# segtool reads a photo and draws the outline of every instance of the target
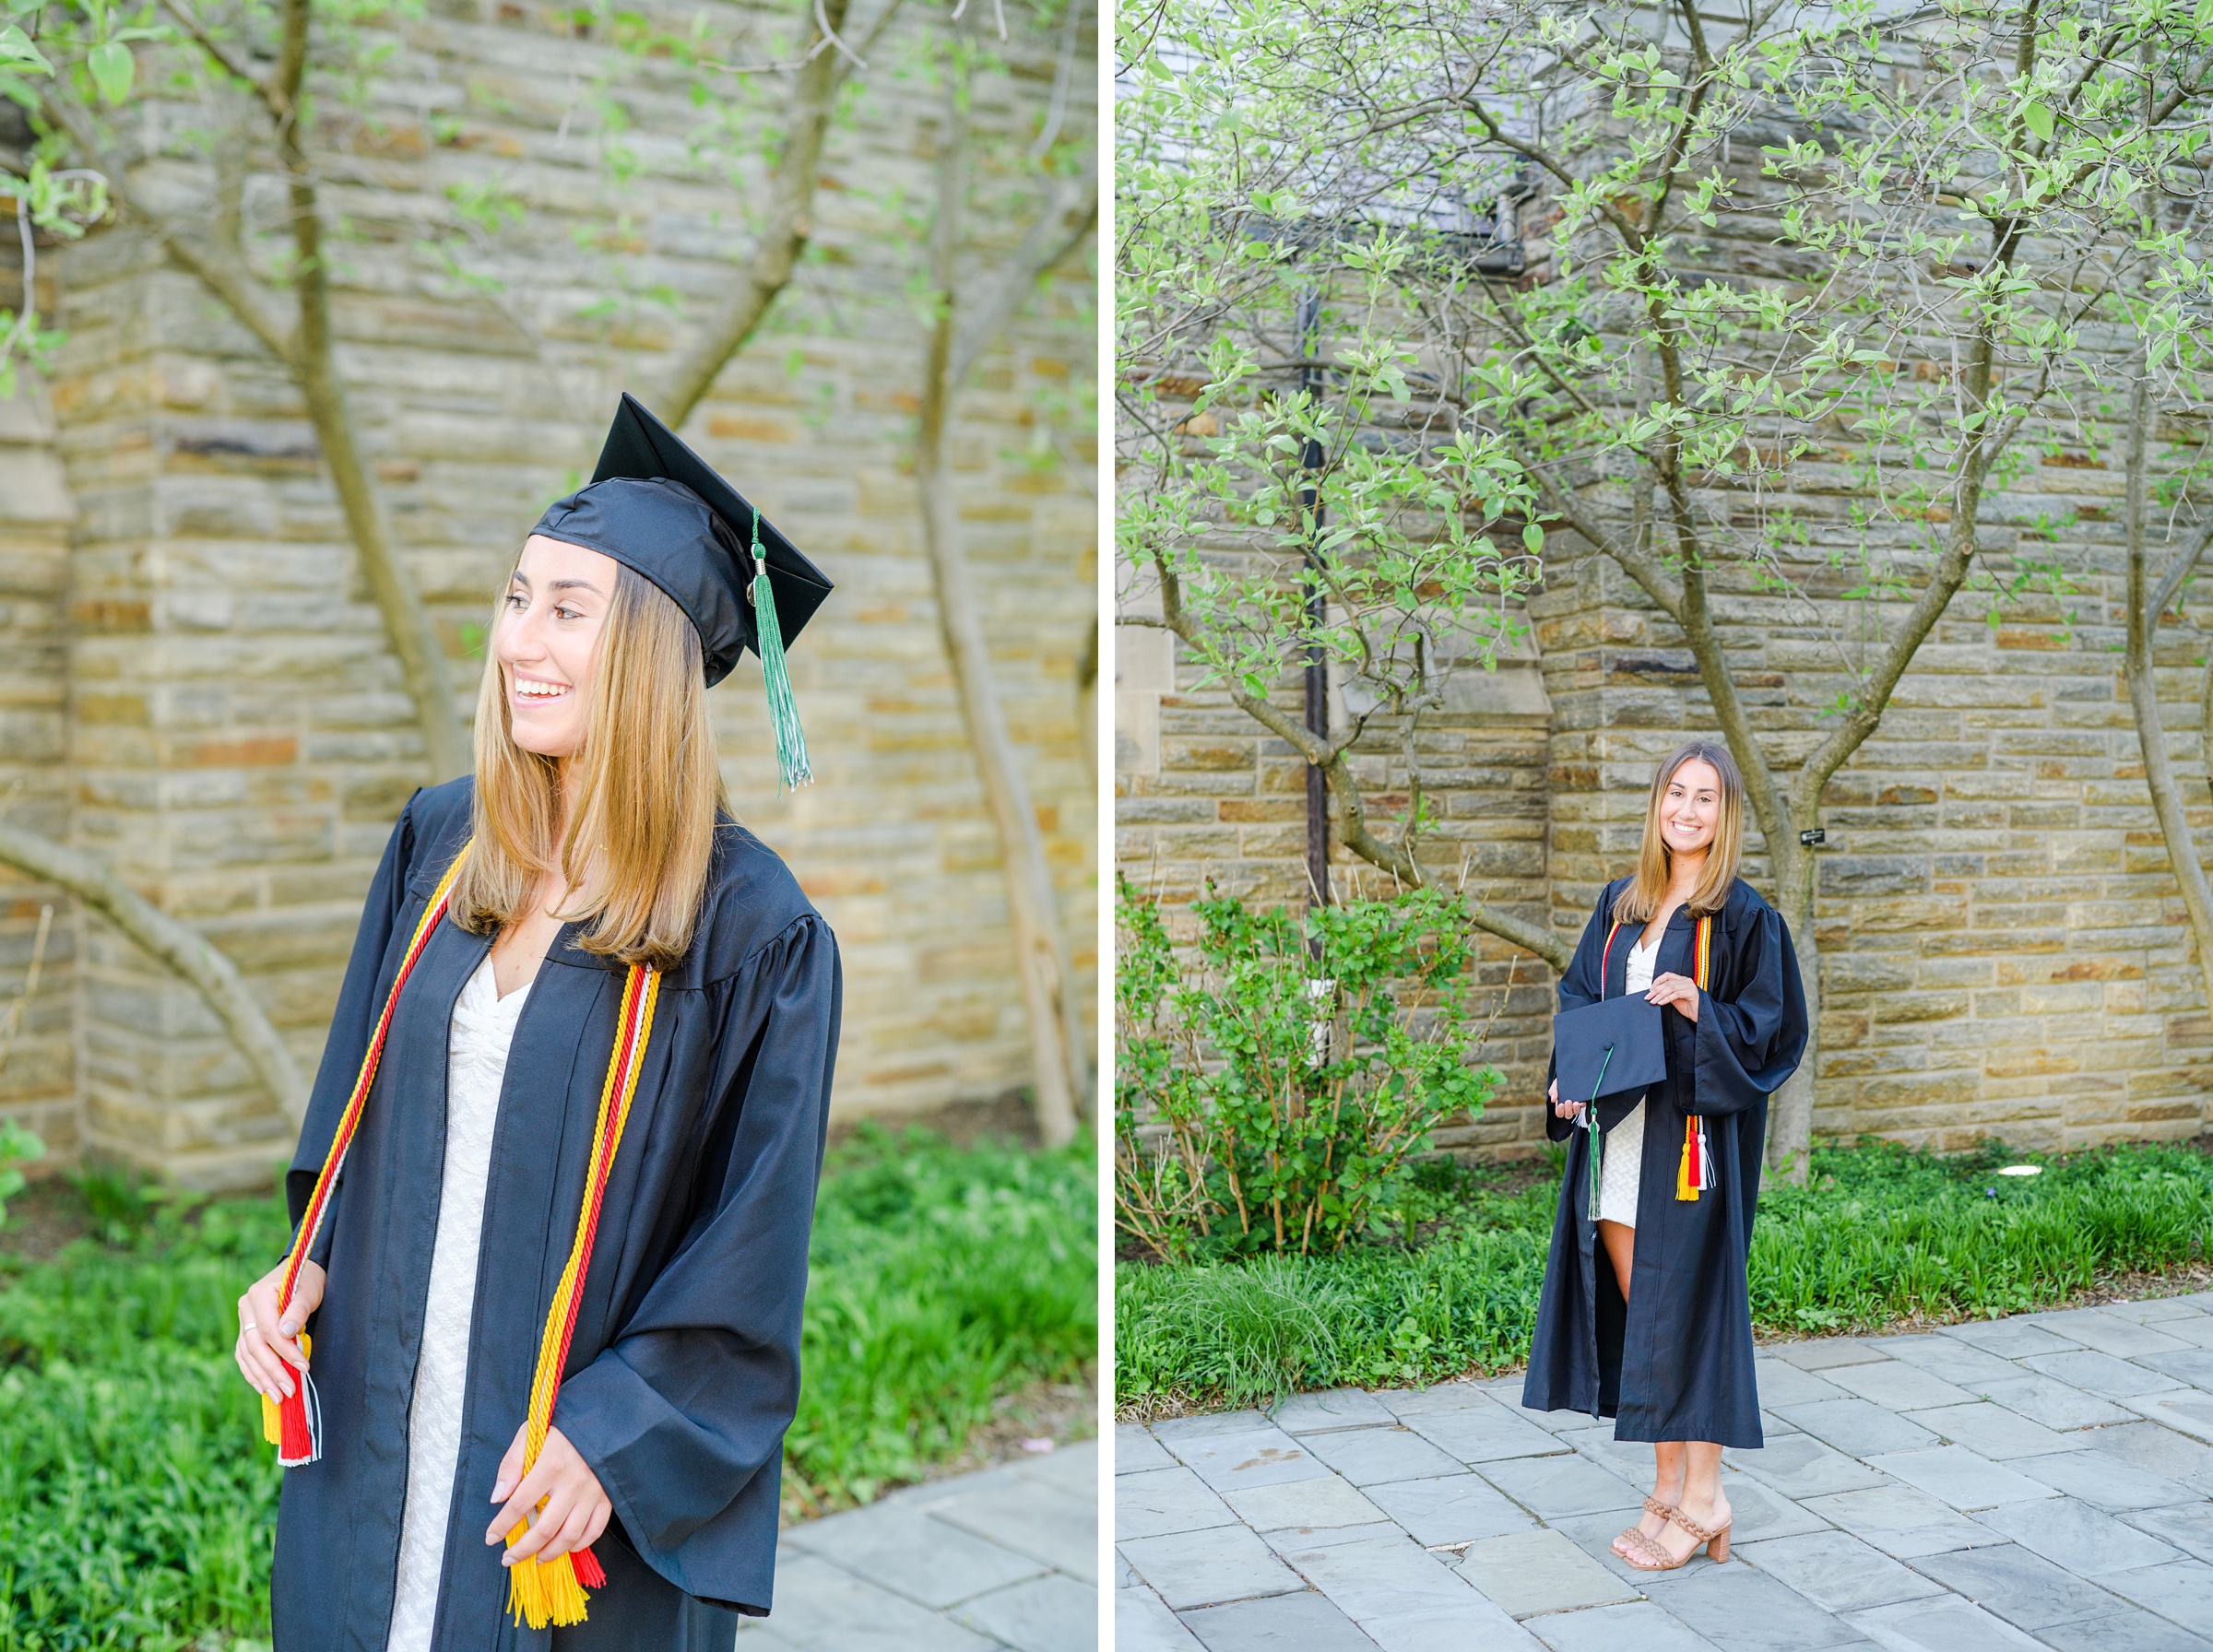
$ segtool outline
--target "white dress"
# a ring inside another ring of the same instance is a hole
[[[459,1447],[482,1219],[494,1128],[510,1044],[529,984],[500,998],[489,953],[464,987],[454,1008],[449,1033],[447,1139],[422,1337],[408,1422],[408,1467],[396,1595],[386,1652],[430,1652]],[[475,1501],[489,1498],[488,1484]]]
[[[1598,1220],[1616,1221],[1633,1228],[1636,1224],[1645,1118],[1641,1095],[1627,1115],[1604,1135]],[[1658,943],[1656,939],[1649,950],[1640,942],[1632,946],[1627,955],[1624,996],[1648,991],[1652,983]]]

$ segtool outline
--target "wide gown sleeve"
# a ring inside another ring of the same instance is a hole
[[[1602,965],[1604,938],[1608,926],[1604,915],[1614,891],[1611,883],[1602,890],[1595,907],[1558,986],[1558,1009],[1562,1013],[1597,1001],[1603,997]],[[1548,1063],[1544,1115],[1547,1139],[1556,1141],[1566,1139],[1579,1127],[1575,1120],[1557,1116],[1549,1103],[1549,1092],[1556,1068],[1556,1051]]]
[[[414,806],[417,791],[395,824],[370,888],[311,1094],[297,1149],[286,1176],[287,1205],[295,1235],[357,1077],[383,1003],[375,995],[385,950],[407,899],[407,887],[417,843]],[[333,1227],[326,1221],[310,1257],[325,1264]]]
[[[630,1537],[650,1564],[689,1593],[712,1600],[725,1596],[709,1556],[687,1554],[686,1538],[729,1505],[752,1477],[775,1461],[798,1403],[801,1316],[811,1219],[823,1146],[843,985],[835,943],[826,925],[813,914],[797,920],[740,968],[720,1034],[740,1059],[706,1122],[692,1226],[613,1342],[560,1386],[553,1421],[595,1471]]]
[[[1701,992],[1698,1016],[1693,1034],[1693,1102],[1695,1113],[1711,1117],[1746,1112],[1781,1086],[1797,1066],[1807,1039],[1807,1015],[1794,947],[1781,914],[1762,903],[1741,933],[1733,972],[1741,984],[1727,1002]]]

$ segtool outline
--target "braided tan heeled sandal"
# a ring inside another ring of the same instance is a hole
[[[1634,1548],[1641,1546],[1649,1550],[1654,1546],[1653,1539],[1650,1535],[1643,1533],[1639,1526],[1632,1525],[1617,1537],[1615,1542],[1624,1547],[1615,1549],[1616,1553],[1623,1553],[1623,1548]],[[1664,1523],[1674,1518],[1678,1512],[1675,1505],[1665,1504],[1648,1494],[1643,1498],[1643,1507],[1647,1512],[1659,1516]]]
[[[1696,1556],[1702,1546],[1718,1564],[1727,1560],[1733,1516],[1717,1529],[1710,1529],[1686,1517],[1678,1507],[1668,1513],[1668,1520],[1691,1533],[1698,1541],[1679,1559],[1671,1555],[1656,1541],[1633,1527],[1623,1535],[1637,1552],[1622,1556],[1636,1569],[1651,1571],[1677,1570]]]
[[[1717,1564],[1726,1563],[1729,1552],[1729,1536],[1734,1521],[1734,1514],[1717,1528],[1710,1529],[1690,1519],[1678,1509],[1671,1517],[1674,1524],[1680,1526],[1693,1536]],[[1698,1545],[1684,1557],[1686,1562],[1698,1552]]]

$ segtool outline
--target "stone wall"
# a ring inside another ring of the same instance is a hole
[[[2188,926],[2151,811],[2119,658],[2125,612],[2116,431],[2092,427],[1986,498],[1980,543],[1995,568],[2033,534],[2038,556],[2068,569],[2074,590],[2058,597],[1963,592],[1916,657],[1880,727],[1827,789],[1817,913],[1824,974],[1815,1128],[1956,1148],[1988,1135],[2039,1149],[2195,1134],[2207,1127],[2213,1037]],[[1445,718],[1429,739],[1440,825],[1423,853],[1433,870],[1570,937],[1580,932],[1603,882],[1632,867],[1656,761],[1686,737],[1720,738],[1682,636],[1618,568],[1558,534],[1548,542],[1546,586],[1528,603],[1541,693],[1533,708],[1516,680],[1468,679],[1494,702]],[[1182,903],[1208,879],[1261,903],[1305,901],[1303,774],[1296,760],[1175,658],[1164,632],[1124,625],[1118,652],[1118,867],[1133,880]],[[1824,730],[1822,709],[1844,684],[1830,633],[1848,634],[1858,608],[1816,547],[1793,569],[1816,611],[1718,570],[1710,581],[1732,668],[1769,752],[1786,769]],[[1554,977],[1542,963],[1494,942],[1470,990],[1485,1014],[1513,975],[1486,1053],[1509,1078],[1483,1119],[1439,1139],[1457,1151],[1494,1158],[1535,1150]],[[2158,662],[2171,749],[2202,834],[2213,822],[2199,741],[2197,690],[2213,641],[2213,606],[2200,579],[2160,635]],[[1386,820],[1405,805],[1396,732],[1374,729],[1356,750],[1371,808]],[[1802,467],[1793,502],[1816,526],[1849,510],[1851,479],[1840,459]],[[1765,851],[1754,831],[1746,876],[1766,889]],[[1355,867],[1333,842],[1332,867]]]
[[[0,822],[52,836],[65,835],[69,809],[62,757],[66,742],[64,603],[69,528],[76,508],[53,446],[53,409],[27,381],[14,398],[0,399]],[[76,969],[82,926],[73,903],[60,891],[0,868],[0,1090],[9,1115],[29,1126],[60,1153],[74,1150],[78,1127]],[[25,997],[34,955],[41,966],[36,997]],[[38,953],[42,910],[52,908],[42,956]],[[12,308],[15,295],[8,290],[0,301]]]
[[[31,773],[44,827],[112,859],[150,899],[197,926],[240,964],[306,1069],[313,1070],[363,893],[394,818],[422,773],[410,702],[354,560],[298,394],[282,370],[197,283],[130,228],[107,228],[60,255],[53,445],[76,510],[43,525],[0,523],[48,549],[6,569],[9,629],[43,651],[30,667],[7,661],[4,761]],[[681,433],[828,572],[839,592],[795,648],[792,669],[819,784],[781,796],[751,664],[712,694],[733,807],[790,862],[841,938],[848,996],[834,1108],[889,1113],[1001,1094],[1027,1080],[1027,1042],[1012,971],[997,849],[939,640],[909,458],[924,336],[905,291],[920,248],[901,213],[930,188],[937,98],[927,85],[884,72],[832,144],[810,264],[760,339],[727,367]],[[606,65],[603,49],[574,37],[565,10],[485,3],[400,24],[369,107],[317,156],[329,200],[361,233],[339,248],[339,361],[396,526],[471,703],[495,582],[544,502],[589,469],[618,388],[684,342],[688,327],[644,303],[602,325],[574,313],[612,280],[586,234],[630,236],[691,314],[704,313],[728,283],[759,171],[731,189],[685,160],[686,103],[649,65],[628,100],[643,169],[616,197],[559,127],[569,87]],[[1070,259],[971,377],[954,432],[964,524],[1013,732],[1036,796],[1086,1006],[1096,964],[1092,763],[1075,667],[1095,611],[1087,398],[1095,369],[1088,254]],[[208,1184],[254,1182],[289,1150],[289,1130],[195,998],[97,922],[84,926],[82,969],[42,1014],[77,1051],[0,1070],[0,1103],[80,1118],[83,1143]],[[454,183],[496,176],[535,216],[492,255],[511,277],[508,312],[440,289],[414,244]],[[1026,135],[1053,85],[1053,40],[1016,38],[1013,73],[979,83],[978,123]],[[172,203],[194,200],[207,180],[168,158],[140,168],[139,185]],[[976,225],[978,259],[1012,247],[1025,226],[1012,206]],[[15,971],[26,898],[0,906],[0,969]],[[1091,119],[1088,37],[1067,121]]]

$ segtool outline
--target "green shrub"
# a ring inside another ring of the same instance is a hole
[[[1157,907],[1118,880],[1118,1066],[1115,1186],[1118,1229],[1148,1253],[1165,1259],[1279,1252],[1335,1253],[1367,1232],[1406,1196],[1410,1170],[1446,1118],[1478,1115],[1501,1079],[1497,1068],[1473,1065],[1462,980],[1473,955],[1469,926],[1450,898],[1434,890],[1295,913],[1250,911],[1231,896],[1193,903],[1201,927],[1189,968],[1171,943]]]
[[[97,1233],[42,1263],[0,1255],[0,1652],[224,1646],[267,1637],[267,1580],[280,1471],[260,1436],[258,1406],[231,1361],[239,1290],[282,1252],[289,1226],[278,1199],[201,1202],[92,1177],[84,1191]],[[1091,1156],[1080,1148],[1043,1155],[1000,1146],[959,1150],[927,1133],[866,1129],[833,1154],[819,1206],[803,1339],[804,1382],[787,1469],[821,1504],[850,1503],[958,1452],[997,1393],[1032,1380],[1071,1375],[1096,1355],[1095,1225]]]
[[[2105,1278],[2205,1260],[2213,1245],[2213,1156],[2181,1147],[2120,1147],[2058,1161],[2026,1155],[2043,1174],[2020,1180],[1995,1175],[1995,1166],[2024,1157],[1998,1148],[1949,1159],[1869,1140],[1853,1149],[1817,1150],[1812,1186],[1762,1190],[1747,1273],[1755,1329],[1766,1336],[1876,1330],[1901,1321],[1994,1316],[2057,1303]],[[1456,1184],[1458,1208],[1419,1250],[1355,1245],[1333,1257],[1273,1258],[1266,1273],[1246,1263],[1120,1266],[1117,1271],[1117,1403],[1130,1405],[1167,1398],[1214,1405],[1265,1404],[1290,1389],[1408,1384],[1509,1368],[1528,1359],[1556,1196],[1558,1165],[1550,1177],[1508,1195],[1494,1172],[1426,1166],[1434,1189]]]

